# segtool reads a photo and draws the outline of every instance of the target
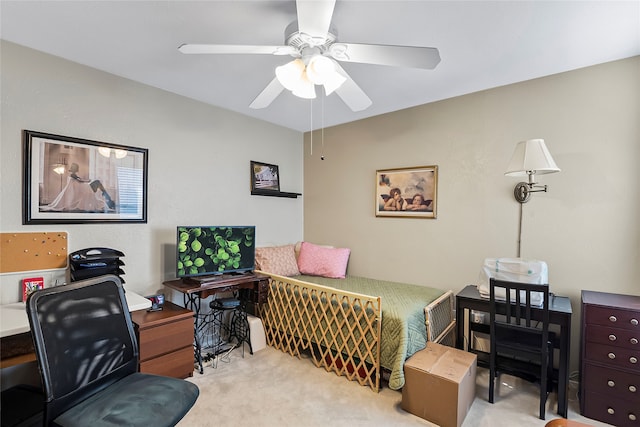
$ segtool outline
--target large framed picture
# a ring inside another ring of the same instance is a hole
[[[437,190],[438,166],[422,166],[405,168],[376,170],[376,189],[375,212],[377,217],[437,218]]]
[[[100,142],[27,130],[23,130],[23,137],[23,224],[70,224],[111,222],[132,223],[147,223],[148,150],[109,143]]]
[[[260,193],[265,193],[272,192],[276,193],[280,191],[279,174],[279,167],[276,165],[254,161],[250,161],[251,183],[251,194]]]

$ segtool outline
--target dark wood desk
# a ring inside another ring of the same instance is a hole
[[[572,310],[571,303],[569,297],[553,296],[550,305],[550,323],[560,327],[560,332],[556,344],[559,349],[558,384],[558,414],[566,419],[568,408],[568,391],[570,367],[570,339]],[[465,320],[470,321],[470,310],[489,313],[489,299],[481,297],[476,285],[468,285],[456,295],[457,346],[457,348],[466,350],[464,336],[465,330],[471,328]],[[533,316],[536,320],[540,320],[537,309]],[[481,360],[479,356],[478,360],[479,364]],[[506,312],[503,307],[502,312]]]
[[[197,333],[201,325],[199,320],[201,320],[200,311],[201,299],[223,292],[238,292],[240,298],[244,303],[249,302],[256,304],[256,314],[259,314],[261,304],[267,303],[269,285],[268,284],[268,276],[259,274],[225,274],[209,282],[195,283],[188,280],[179,279],[163,282],[164,285],[183,294],[184,306],[194,313],[194,356],[199,365],[199,370],[202,375],[203,369],[200,340]]]

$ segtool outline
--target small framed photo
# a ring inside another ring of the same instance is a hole
[[[376,188],[375,213],[377,217],[437,218],[437,192],[438,166],[422,166],[396,169],[386,169],[376,171]]]
[[[23,224],[70,224],[111,222],[132,223],[147,223],[147,195],[148,153],[146,149],[25,130],[23,134],[24,155],[23,174]]]
[[[277,165],[276,165],[254,161],[250,161],[251,185],[251,193],[253,194],[257,193],[280,192],[279,169]]]
[[[155,295],[147,296],[146,298],[150,300],[152,305],[151,306],[147,311],[158,311],[163,310],[163,306],[165,301],[165,295],[163,294],[157,294]]]

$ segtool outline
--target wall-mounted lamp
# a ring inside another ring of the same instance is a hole
[[[520,203],[526,203],[530,198],[532,192],[547,192],[547,185],[538,185],[535,181],[535,174],[545,174],[559,172],[560,170],[553,159],[545,144],[543,139],[532,139],[519,142],[516,147],[513,155],[505,173],[506,176],[528,176],[528,182],[521,182],[516,185],[514,189],[514,197]]]

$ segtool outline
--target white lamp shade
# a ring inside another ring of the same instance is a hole
[[[295,90],[299,83],[305,70],[305,66],[302,60],[298,58],[282,66],[277,67],[275,71],[276,76],[278,80],[286,89],[291,91]]]
[[[111,155],[111,149],[107,147],[99,147],[98,150],[99,154],[105,157],[109,158]]]
[[[319,85],[324,84],[335,72],[335,67],[333,62],[330,58],[320,55],[314,55],[309,61],[306,68],[307,76],[312,83]]]
[[[333,73],[330,75],[324,83],[325,92],[327,96],[334,92],[337,89],[347,80],[347,78],[334,69]]]
[[[526,176],[530,172],[537,174],[546,174],[560,171],[553,159],[545,144],[543,139],[532,139],[519,142],[516,147],[513,155],[505,173],[508,176]]]
[[[306,73],[302,73],[302,75],[296,86],[292,90],[293,95],[301,98],[308,99],[312,99],[316,98],[315,85],[307,78]]]

